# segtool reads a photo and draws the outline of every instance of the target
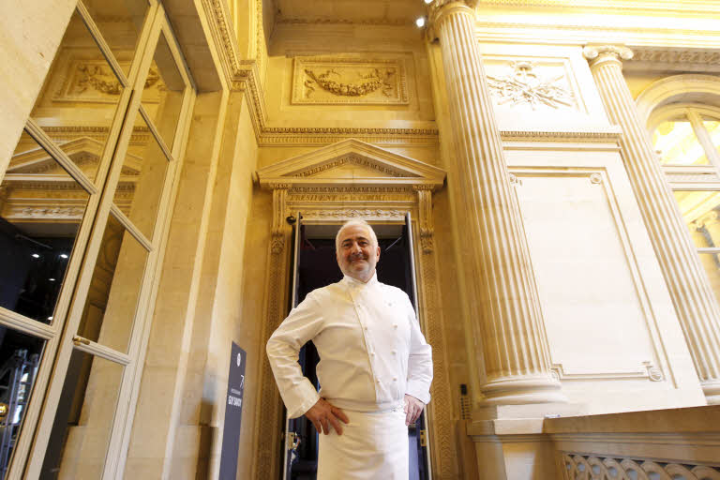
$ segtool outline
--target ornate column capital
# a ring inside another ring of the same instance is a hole
[[[477,0],[434,0],[427,6],[428,29],[429,35],[431,39],[435,39],[437,35],[435,31],[439,22],[451,13],[460,13],[469,15],[474,18],[475,12],[475,8],[478,2]]]
[[[596,46],[598,45],[589,45],[583,48],[583,55],[590,63],[591,67],[607,62],[617,62],[618,64],[622,64],[622,60],[628,60],[634,57],[632,50],[624,46],[612,45]]]

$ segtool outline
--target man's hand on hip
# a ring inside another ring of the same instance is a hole
[[[404,397],[404,410],[406,414],[406,425],[408,426],[416,422],[423,410],[425,406],[425,404],[414,396],[408,395],[406,394]]]
[[[319,433],[330,434],[330,424],[334,428],[338,435],[342,435],[343,431],[340,421],[349,425],[349,420],[345,413],[339,408],[332,405],[322,398],[317,401],[315,405],[308,410],[305,415],[313,424]]]

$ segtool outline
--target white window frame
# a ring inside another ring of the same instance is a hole
[[[128,447],[158,284],[179,177],[178,173],[185,150],[196,89],[162,6],[155,0],[147,0],[148,8],[128,76],[123,71],[83,2],[78,0],[77,10],[123,87],[95,179],[91,181],[50,138],[31,117],[24,130],[42,147],[88,192],[89,198],[66,271],[64,285],[57,300],[53,322],[47,325],[0,307],[0,325],[46,341],[38,371],[7,473],[6,479],[39,478],[72,351],[81,351],[124,366],[102,479],[121,478]],[[148,252],[131,336],[125,353],[78,336],[77,331],[82,315],[106,224],[111,214]],[[113,203],[113,196],[129,145],[136,115],[141,115],[169,162],[153,232],[147,238]],[[141,103],[142,90],[161,35],[165,39],[185,84],[185,89],[172,148],[168,147]]]

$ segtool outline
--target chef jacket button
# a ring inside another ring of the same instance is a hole
[[[393,324],[393,326],[396,330],[398,328],[398,324]]]
[[[392,350],[392,355],[396,355],[396,350]]]
[[[375,353],[373,352],[370,354],[373,358],[375,355]]]
[[[368,331],[368,327],[364,327],[364,330],[367,331]]]
[[[377,384],[380,384],[380,380],[378,378],[376,381]]]
[[[397,381],[397,377],[393,377],[393,381]]]

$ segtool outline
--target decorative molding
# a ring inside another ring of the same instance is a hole
[[[552,376],[562,381],[569,380],[607,380],[630,379],[647,379],[653,382],[659,382],[664,381],[665,377],[661,370],[651,361],[645,361],[636,371],[628,372],[604,372],[582,373],[567,373],[563,364],[557,363],[553,363],[551,368]]]
[[[284,185],[276,185],[277,188],[273,189],[273,219],[271,245],[271,252],[276,255],[282,253],[285,247],[285,241],[286,221],[285,216],[287,196],[287,190]]]
[[[37,207],[21,206],[15,205],[11,202],[7,202],[3,211],[3,217],[7,219],[16,220],[34,219],[55,220],[65,220],[69,219],[81,221],[85,211],[85,206],[57,206]]]
[[[601,174],[596,172],[597,173],[592,173],[589,177],[591,184],[593,184],[598,185],[603,183],[603,178]]]
[[[537,142],[548,142],[552,141],[567,142],[617,142],[622,135],[622,131],[616,127],[602,127],[594,131],[513,131],[505,130],[500,132],[503,141],[510,141],[517,140]]]
[[[634,57],[628,60],[629,63],[644,63],[668,65],[678,65],[684,67],[688,65],[701,65],[706,68],[710,65],[715,65],[720,66],[720,53],[716,50],[689,49],[675,48],[640,47],[633,47]]]
[[[687,184],[697,183],[700,184],[715,183],[720,182],[720,176],[715,173],[667,173],[667,179],[669,183],[674,184],[678,183]]]
[[[303,210],[303,219],[309,221],[328,220],[326,221],[337,222],[357,218],[361,218],[368,221],[390,221],[403,222],[405,217],[406,211],[398,210],[372,209],[328,209],[324,210]]]
[[[349,139],[357,139],[377,145],[411,145],[434,146],[439,145],[439,133],[438,129],[376,128],[330,127],[263,127],[259,125],[262,130],[258,139],[259,146],[291,145],[300,146],[321,146]]]
[[[79,137],[88,137],[94,140],[104,141],[109,136],[109,128],[97,126],[75,126],[66,125],[62,126],[42,126],[43,131],[52,139],[59,142],[75,140]],[[144,126],[134,126],[131,138],[131,145],[142,144],[146,143],[150,138],[150,131],[148,127]]]
[[[509,61],[508,65],[510,70],[505,76],[499,77],[488,75],[488,84],[491,94],[495,100],[497,105],[518,105],[527,104],[534,110],[541,105],[557,109],[564,107],[575,108],[577,104],[572,90],[562,82],[567,83],[567,77],[565,73],[548,78],[543,77],[535,71],[536,63],[529,61]]]
[[[650,381],[655,382],[662,382],[665,378],[663,373],[658,367],[654,366],[652,362],[647,361],[642,363],[646,368],[648,373],[648,377]]]
[[[283,129],[283,132],[273,133],[262,133],[258,139],[258,146],[266,147],[277,146],[292,146],[315,147],[328,145],[342,140],[357,139],[379,146],[419,146],[431,148],[437,148],[439,144],[439,137],[436,129],[433,134],[427,135],[422,134],[415,130],[408,132],[390,130],[382,134],[365,133],[376,129],[359,129],[357,134],[346,134],[344,127],[335,129],[327,129],[326,133],[316,134],[311,132],[305,133]]]
[[[453,433],[453,416],[451,388],[449,376],[450,371],[444,332],[444,326],[437,268],[438,260],[434,247],[434,232],[432,212],[431,190],[418,189],[419,222],[414,222],[420,234],[422,254],[417,256],[419,282],[418,287],[419,294],[418,304],[422,306],[420,317],[427,340],[433,347],[433,363],[434,375],[431,387],[432,401],[428,407],[428,425],[431,435],[434,477],[442,479],[458,478],[458,453],[457,438]]]
[[[403,176],[403,172],[391,167],[379,163],[367,158],[351,153],[331,161],[296,173],[294,177],[309,177],[328,170],[340,167],[344,165],[354,165],[365,166],[384,174],[395,177],[399,177]]]
[[[419,234],[421,247],[423,254],[430,254],[434,252],[434,227],[432,213],[432,190],[424,188],[418,188],[417,190],[419,211]]]
[[[395,26],[413,26],[414,22],[410,19],[402,18],[391,18],[381,17],[354,19],[335,17],[288,17],[281,14],[276,15],[276,24],[287,25],[372,25]]]
[[[404,59],[376,59],[352,57],[295,57],[294,65],[292,104],[324,105],[341,104],[388,105],[408,105],[407,78]]]
[[[689,464],[682,464],[654,459],[633,459],[614,456],[608,457],[593,454],[571,453],[559,452],[562,475],[564,480],[616,479],[620,480],[643,479],[704,480],[720,480],[720,469],[716,466]]]

